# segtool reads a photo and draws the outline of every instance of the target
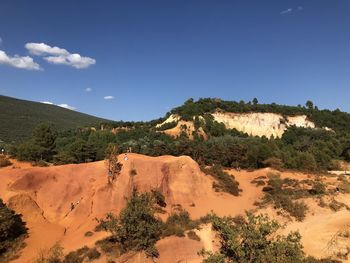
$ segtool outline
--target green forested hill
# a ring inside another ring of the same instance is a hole
[[[10,143],[11,142],[17,142],[27,140],[31,135],[32,130],[38,123],[47,122],[54,124],[58,130],[63,130],[96,124],[102,122],[106,122],[106,120],[89,115],[66,109],[58,106],[17,99],[0,95],[0,140]]]

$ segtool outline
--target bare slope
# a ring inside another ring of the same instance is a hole
[[[48,249],[58,242],[63,246],[66,252],[75,250],[85,245],[92,247],[96,241],[105,237],[108,233],[98,232],[88,238],[84,234],[88,231],[92,231],[97,223],[95,218],[101,218],[108,212],[118,213],[124,207],[126,198],[131,194],[132,189],[135,185],[140,191],[148,191],[156,188],[164,194],[167,204],[167,212],[170,213],[174,204],[179,204],[190,213],[194,219],[213,211],[221,216],[243,214],[246,210],[255,209],[254,203],[262,197],[262,186],[258,187],[250,182],[255,178],[268,175],[269,169],[258,170],[253,172],[228,170],[239,181],[242,192],[240,196],[236,197],[223,193],[214,192],[212,186],[212,178],[202,173],[197,163],[187,156],[175,157],[171,156],[151,157],[135,154],[129,154],[129,159],[125,161],[122,154],[119,159],[123,164],[121,175],[112,186],[107,184],[107,170],[104,161],[91,163],[40,168],[20,163],[15,163],[15,167],[0,168],[0,197],[12,208],[17,212],[23,214],[29,228],[29,237],[26,241],[27,245],[16,262],[30,262],[43,249]],[[310,207],[310,211],[303,222],[290,221],[276,214],[275,210],[270,207],[256,213],[263,212],[287,225],[286,231],[299,230],[303,236],[302,241],[306,252],[315,256],[327,256],[328,252],[325,248],[333,236],[349,224],[350,220],[350,213],[343,209],[337,212],[317,206],[315,200],[306,200]],[[160,263],[185,262],[201,262],[201,258],[196,254],[200,248],[212,249],[215,236],[212,232],[210,226],[204,226],[197,234],[201,237],[201,241],[195,241],[187,238],[170,237],[161,240],[156,244],[161,256],[155,261]],[[128,253],[115,262],[147,262],[143,254]],[[294,178],[300,180],[311,176],[299,173],[283,173],[282,177]],[[342,200],[350,206],[349,195],[338,195]],[[71,211],[70,206],[71,202],[75,202],[75,208]],[[130,170],[136,169],[136,175],[132,176]],[[106,258],[102,256],[99,262],[106,262]],[[336,177],[331,180],[336,181]]]

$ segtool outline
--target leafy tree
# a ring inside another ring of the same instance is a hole
[[[312,101],[308,100],[305,105],[306,105],[306,107],[310,110],[312,110],[314,107],[314,105]]]
[[[88,142],[87,142],[82,139],[79,139],[70,145],[70,149],[71,157],[72,155],[75,159],[75,162],[78,163],[92,161],[96,160],[96,150],[93,145]]]
[[[108,164],[108,171],[112,178],[112,181],[115,180],[120,173],[123,165],[118,161],[118,151],[117,146],[110,144],[107,149],[106,152],[106,160]]]
[[[48,161],[52,160],[53,154],[54,156],[54,151],[56,144],[57,133],[56,132],[51,125],[44,123],[40,124],[34,128],[33,133],[33,141],[34,145],[38,146],[40,151],[41,157],[42,160]]]
[[[150,256],[158,257],[158,252],[155,247],[155,243],[160,239],[162,223],[160,219],[156,218],[154,214],[156,210],[155,203],[153,196],[149,193],[138,194],[135,189],[127,202],[127,206],[123,209],[118,217],[112,214],[108,214],[106,219],[100,220],[99,229],[104,229],[112,234],[112,238],[121,245],[125,251],[134,250],[139,251],[144,250]]]
[[[257,105],[258,103],[258,99],[256,98],[254,98],[252,102],[253,102],[253,105]]]

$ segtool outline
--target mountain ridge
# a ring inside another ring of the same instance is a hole
[[[77,128],[83,126],[93,125],[102,122],[110,121],[105,119],[74,111],[54,105],[47,104],[0,95],[0,118],[1,122],[0,129],[0,140],[1,140],[7,143],[13,142],[24,141],[30,137],[32,129],[38,124],[42,122],[47,122],[52,123],[60,130]]]

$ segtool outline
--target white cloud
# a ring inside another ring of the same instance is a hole
[[[64,108],[72,110],[76,110],[76,108],[65,103],[61,104],[57,104],[57,105],[52,102],[48,101],[42,101],[41,103],[45,104],[58,106]]]
[[[88,57],[84,57],[77,53],[73,53],[73,54],[69,52],[65,49],[57,47],[52,47],[44,43],[27,43],[25,46],[31,54],[40,56],[44,56],[43,58],[48,62],[52,64],[59,64],[68,65],[78,69],[83,69],[95,64],[96,60],[92,58]]]
[[[58,104],[57,106],[71,110],[75,110],[76,108],[67,104]]]
[[[11,56],[13,57],[7,55],[4,51],[0,50],[0,64],[3,64],[11,66],[17,68],[31,70],[41,70],[41,68],[39,64],[35,63],[31,57],[27,56],[17,56],[19,55]]]
[[[78,54],[71,54],[67,56],[54,56],[44,57],[45,60],[50,63],[55,64],[62,64],[69,65],[78,69],[81,69],[86,68],[96,63],[96,60],[88,57],[82,57]]]
[[[293,8],[288,8],[288,9],[281,11],[280,14],[287,14],[292,12],[293,10]]]
[[[104,99],[106,100],[110,100],[114,99],[114,96],[112,96],[108,95],[110,96],[105,96]]]
[[[43,43],[27,43],[26,42],[25,47],[31,54],[36,55],[69,55],[69,53],[67,50],[54,46],[56,47],[52,47]]]
[[[86,88],[85,91],[87,92],[91,92],[92,90],[92,88]]]

